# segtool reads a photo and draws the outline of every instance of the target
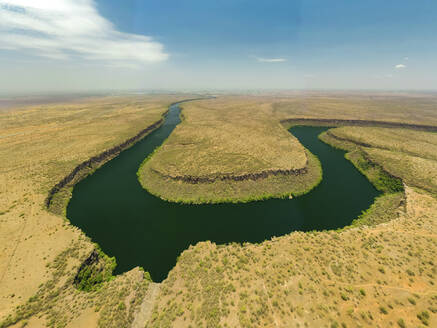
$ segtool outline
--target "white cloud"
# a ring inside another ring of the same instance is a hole
[[[409,60],[409,57],[404,57],[404,60],[407,61]]]
[[[394,67],[397,69],[405,69],[407,66],[403,64],[399,64]]]
[[[99,14],[93,0],[0,0],[0,49],[12,50],[55,59],[65,59],[77,57],[89,60],[96,60],[118,65],[129,64],[141,64],[166,60],[169,56],[164,51],[162,45],[146,36],[126,33],[117,31],[113,24]]]
[[[255,57],[258,62],[271,63],[285,62],[287,60],[284,58],[267,58]]]

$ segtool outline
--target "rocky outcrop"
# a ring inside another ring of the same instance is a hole
[[[254,181],[266,178],[270,176],[287,175],[293,175],[295,176],[305,174],[308,172],[307,167],[308,161],[303,168],[296,169],[282,170],[267,170],[259,172],[244,174],[240,175],[222,174],[218,174],[214,176],[192,176],[188,175],[180,176],[174,176],[166,175],[152,168],[152,171],[156,173],[165,178],[176,181],[181,181],[187,183],[193,184],[204,183],[212,183],[216,181],[243,181],[252,180]]]
[[[103,283],[111,279],[113,270],[114,270],[116,265],[115,258],[111,258],[106,255],[99,249],[94,249],[84,262],[80,266],[74,279],[73,283],[79,290],[90,291],[98,289]]]
[[[139,132],[138,134],[122,143],[95,156],[81,163],[74,168],[71,173],[66,176],[60,181],[50,190],[45,202],[47,208],[50,209],[51,203],[55,195],[63,189],[72,186],[85,176],[87,175],[90,170],[94,169],[118,155],[123,150],[131,146],[149,133],[154,130],[162,124],[164,120],[164,117],[158,121]],[[174,105],[186,102],[198,100],[211,99],[216,98],[212,96],[210,97],[206,97],[190,98],[170,104],[169,108]],[[163,115],[163,117],[168,113],[168,109]]]
[[[141,139],[146,135],[161,125],[164,119],[160,119],[160,120],[142,130],[136,135],[120,144],[109,149],[81,163],[74,168],[71,173],[66,176],[60,181],[51,189],[47,198],[46,199],[46,204],[47,208],[50,208],[51,202],[55,194],[59,192],[62,189],[71,185],[74,181],[76,182],[91,169],[92,169],[102,164],[116,156],[122,151]]]
[[[437,132],[437,126],[403,123],[372,120],[358,120],[336,119],[324,119],[302,118],[292,118],[288,119],[281,120],[282,125],[287,123],[311,125],[311,124],[318,125],[326,125],[339,126],[350,125],[376,127],[401,128],[406,128],[425,131]]]
[[[332,133],[328,130],[327,132],[326,130],[326,134],[330,137],[337,140],[342,141],[349,142],[359,146],[368,147],[373,147],[372,145],[362,142],[345,138],[341,137],[338,136]]]

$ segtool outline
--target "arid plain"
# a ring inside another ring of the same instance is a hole
[[[256,174],[278,170],[298,170],[309,165],[311,156],[285,128],[298,124],[340,126],[322,134],[321,140],[348,151],[347,157],[383,193],[366,212],[349,226],[337,231],[295,232],[257,244],[216,245],[210,242],[201,242],[184,251],[166,280],[159,284],[153,283],[140,267],[112,278],[113,261],[101,252],[84,233],[70,224],[64,210],[72,185],[67,186],[53,208],[47,210],[46,203],[50,190],[80,163],[120,144],[152,125],[158,126],[170,103],[193,97],[188,95],[109,97],[62,104],[54,104],[12,109],[0,113],[1,193],[0,214],[0,327],[95,327],[416,327],[437,325],[436,251],[437,217],[437,96],[433,94],[394,93],[320,93],[313,92],[254,96],[225,96],[183,104],[182,122],[159,150],[141,168],[155,170],[153,185],[148,186],[147,172],[140,170],[140,179],[145,188],[166,199],[190,202],[233,201],[292,195],[297,196],[318,182],[317,171],[311,176],[288,175],[283,180],[280,175]],[[210,178],[255,175],[257,179],[228,181],[224,179],[212,189]],[[93,256],[99,259],[92,263],[85,277],[90,286],[77,281],[78,274]],[[176,176],[198,179],[195,185]],[[84,173],[92,172],[99,163]]]

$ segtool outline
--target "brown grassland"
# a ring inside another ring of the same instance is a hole
[[[384,170],[397,177],[402,177],[403,181],[410,186],[415,186],[437,195],[437,133],[433,133],[403,129],[376,128],[362,127],[342,127],[333,129],[326,133],[323,139],[329,142],[331,140],[334,144],[346,140],[355,145],[361,145],[359,148],[370,161],[375,162],[382,166]]]
[[[95,326],[98,321],[106,322],[105,316],[118,316],[112,326],[119,327],[116,320],[128,320],[127,313],[135,309],[129,301],[144,292],[148,281],[139,270],[135,270],[116,278],[97,293],[78,293],[72,282],[80,265],[89,255],[95,247],[82,232],[69,224],[65,217],[53,215],[45,209],[45,200],[50,189],[77,165],[87,159],[128,139],[146,127],[160,120],[170,104],[183,97],[166,96],[152,97],[111,97],[90,100],[89,102],[42,105],[7,111],[0,114],[1,133],[0,138],[0,168],[1,174],[0,195],[0,326],[22,319],[17,325],[21,326],[29,316],[32,326],[44,326],[52,321],[54,326],[69,322],[73,326]],[[124,301],[128,308],[117,315],[118,306]],[[15,306],[24,305],[18,312],[14,314]],[[106,328],[110,325],[100,324]],[[11,314],[10,320],[5,319]]]
[[[198,243],[182,253],[167,279],[158,285],[149,281],[148,274],[137,268],[119,276],[94,279],[93,270],[110,271],[112,260],[99,251],[80,230],[70,225],[63,215],[54,215],[45,209],[44,202],[50,189],[79,163],[133,136],[141,130],[159,120],[175,96],[105,98],[82,104],[49,105],[0,113],[1,195],[0,212],[0,327],[45,327],[353,327],[437,327],[436,251],[437,247],[436,133],[399,128],[345,127],[331,129],[320,138],[327,143],[348,150],[347,158],[379,188],[386,192],[350,226],[336,231],[296,232],[257,244],[232,244],[219,246],[209,242]],[[381,121],[437,126],[437,97],[430,94],[308,94],[271,96],[229,96],[184,104],[184,121],[143,167],[177,175],[216,176],[222,174],[243,174],[273,169],[301,168],[310,155],[280,124],[281,120],[286,127],[299,118]],[[252,180],[259,196],[272,183],[284,183],[278,174],[277,180]],[[200,191],[190,189],[205,184],[178,182],[191,197]],[[155,184],[167,184],[167,180],[157,174]],[[80,269],[90,258],[95,258],[85,272]],[[248,197],[235,186],[234,197]],[[241,152],[234,162],[231,149]],[[275,152],[287,155],[283,159],[275,158]],[[258,145],[266,137],[268,147]],[[77,270],[84,279],[76,282]],[[221,151],[226,153],[221,167]],[[224,197],[224,193],[207,197]],[[214,161],[208,162],[210,153]]]
[[[306,93],[285,97],[275,99],[270,101],[274,115],[281,119],[305,118],[347,120],[351,119],[416,124],[437,126],[437,120],[436,110],[437,94],[426,94],[364,93],[350,93]]]
[[[437,324],[435,317],[437,300],[435,252],[437,251],[436,232],[437,201],[435,191],[435,133],[402,129],[355,127],[332,129],[328,131],[344,139],[338,139],[326,134],[322,138],[325,142],[350,151],[347,156],[377,187],[386,193],[375,201],[374,205],[349,227],[336,231],[305,233],[297,232],[255,245],[251,244],[219,246],[208,242],[201,243],[184,252],[162,287],[152,318],[150,327],[387,327],[391,326],[404,327],[432,326]],[[294,124],[293,119],[316,118],[322,119],[379,121],[425,125],[436,125],[437,101],[432,97],[417,98],[412,95],[396,96],[342,96],[330,96],[271,99],[264,97],[249,100],[239,97],[225,99],[237,109],[242,107],[239,102],[251,101],[252,110],[268,111],[287,126]],[[394,182],[391,186],[393,176],[404,181],[404,189]]]
[[[225,97],[216,99],[199,101],[183,104],[183,121],[175,129],[166,142],[142,166],[139,172],[140,181],[148,191],[166,200],[192,203],[240,201],[301,194],[306,192],[318,183],[321,178],[320,164],[316,158],[311,154],[272,116],[268,106],[260,106],[256,98],[238,98],[231,101]]]

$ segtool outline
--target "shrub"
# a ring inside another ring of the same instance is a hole
[[[398,326],[401,328],[406,328],[406,325],[403,319],[401,317],[397,322]]]
[[[429,318],[430,316],[428,311],[422,311],[421,313],[417,314],[417,318],[425,325],[428,326],[429,324]]]
[[[103,282],[108,281],[112,277],[112,273],[115,268],[116,264],[115,258],[110,258],[99,249],[98,248],[91,253],[91,254],[87,259],[81,266],[74,280],[74,283],[79,290],[88,291],[92,291],[97,289],[101,286]]]
[[[385,307],[381,306],[379,308],[380,312],[384,314],[388,314],[388,311]]]

